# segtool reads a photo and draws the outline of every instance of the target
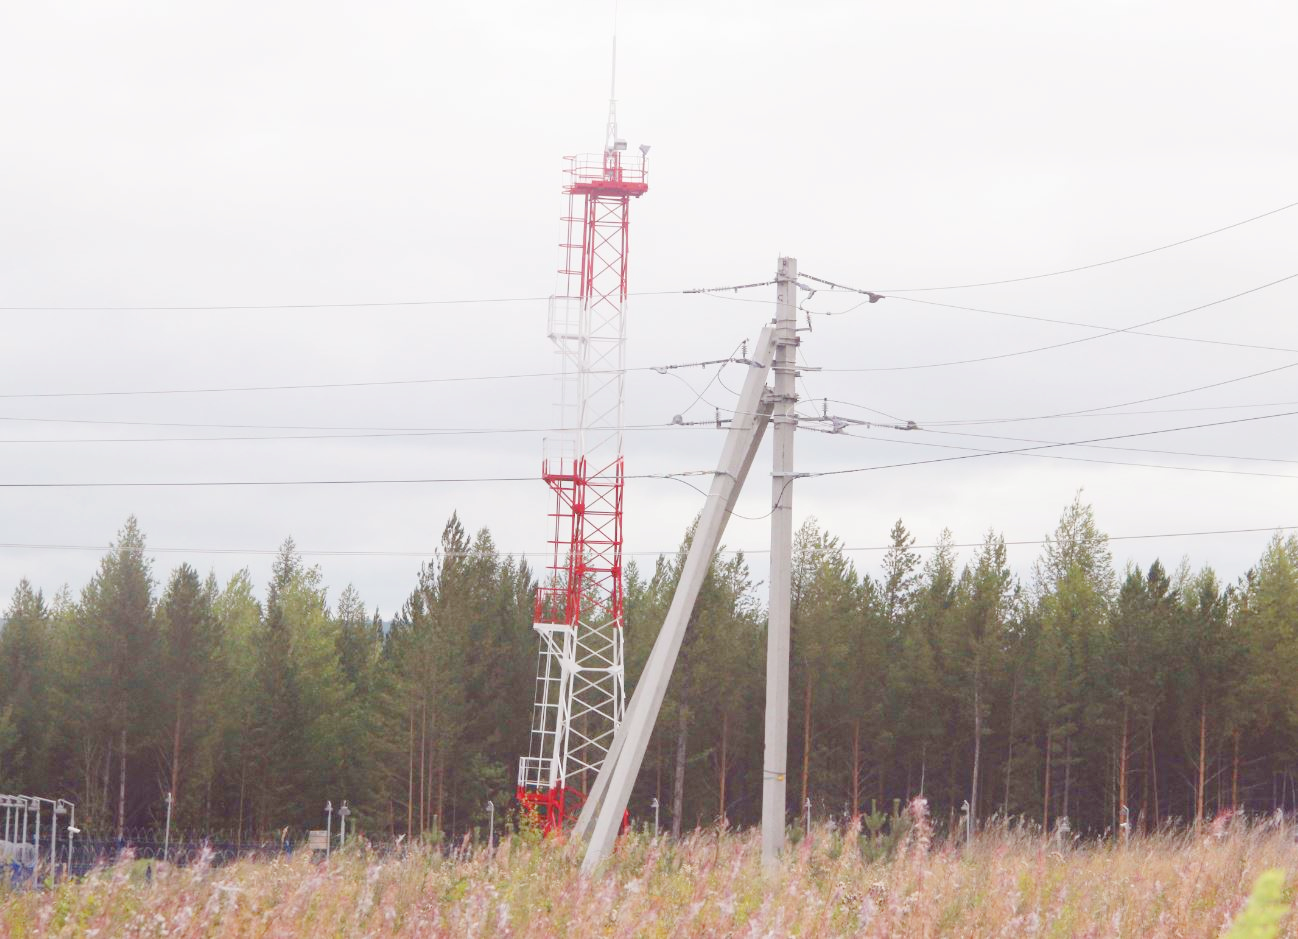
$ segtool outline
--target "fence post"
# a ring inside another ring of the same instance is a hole
[[[164,855],[163,860],[165,864],[169,856],[169,838],[172,814],[173,800],[173,793],[169,791],[165,795],[166,809],[166,817],[164,833]]]

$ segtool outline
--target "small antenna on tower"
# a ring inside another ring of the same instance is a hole
[[[614,8],[614,17],[612,43],[611,70],[608,123],[607,121],[605,152],[612,153],[616,148],[618,137],[616,111],[616,79],[617,57],[617,5],[615,1]]]

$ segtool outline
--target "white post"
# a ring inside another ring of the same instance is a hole
[[[27,797],[19,797],[23,814],[21,828],[21,843],[26,845],[29,817],[30,819],[30,804]]]
[[[33,796],[30,800],[36,811],[34,838],[35,849],[33,859],[33,865],[31,881],[34,885],[37,881],[40,854],[41,832],[41,812],[40,799]]]
[[[169,856],[169,838],[173,801],[173,796],[172,792],[168,791],[165,796],[166,808],[166,816],[164,834],[164,855],[163,860],[165,864]]]
[[[49,804],[49,877],[58,880],[58,802],[51,800]]]
[[[774,331],[768,325],[761,334],[713,480],[671,604],[622,723],[603,764],[574,831],[578,838],[589,832],[589,845],[581,868],[590,874],[611,852],[679,651],[689,618],[767,423],[769,404],[762,401],[765,382],[773,360]]]
[[[74,836],[80,832],[75,823],[75,804],[69,802],[70,812],[70,821],[68,829],[67,864],[67,871],[69,878],[72,874],[73,848]]]
[[[776,350],[774,367],[773,454],[770,569],[766,673],[765,727],[762,803],[762,861],[768,871],[774,867],[785,841],[787,750],[789,702],[792,535],[792,504],[796,386],[796,259],[781,257],[777,274]]]
[[[352,814],[348,805],[347,800],[343,800],[339,813],[340,819],[340,849],[344,848],[347,833],[348,817]]]
[[[331,800],[327,800],[325,808],[327,819],[326,857],[327,861],[330,856],[332,833],[332,819],[333,809]]]
[[[489,818],[489,829],[488,848],[494,848],[494,802],[489,800],[486,806]]]
[[[651,805],[654,812],[654,836],[657,837],[659,832],[659,814],[660,804],[658,798],[655,796],[652,801]]]

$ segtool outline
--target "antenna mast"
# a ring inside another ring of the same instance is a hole
[[[604,153],[567,157],[566,208],[558,293],[550,299],[548,334],[559,360],[558,399],[560,436],[546,440],[541,474],[555,497],[550,519],[552,560],[535,599],[534,622],[540,645],[529,755],[520,759],[517,796],[525,808],[536,813],[547,831],[557,830],[580,804],[604,761],[625,711],[622,560],[624,467],[622,447],[630,200],[647,192],[645,160],[649,147],[641,145],[639,156],[628,155],[616,121],[616,34]]]

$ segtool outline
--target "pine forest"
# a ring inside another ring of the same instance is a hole
[[[1153,830],[1235,810],[1255,814],[1298,808],[1298,536],[1275,534],[1247,572],[1216,572],[1182,559],[1154,558],[1118,571],[1093,511],[1079,496],[1068,506],[1026,573],[1012,573],[1003,538],[988,532],[980,548],[960,554],[948,533],[926,551],[899,520],[876,576],[862,576],[829,525],[808,519],[795,540],[788,808],[790,818],[877,818],[921,794],[942,828],[1009,815],[1053,830],[1066,820],[1072,831]],[[349,799],[358,830],[374,838],[455,839],[484,829],[489,799],[503,824],[517,824],[514,793],[517,758],[527,750],[537,653],[531,622],[536,572],[452,516],[401,609],[382,615],[348,586],[337,592],[286,540],[265,586],[241,571],[224,583],[186,563],[165,572],[150,557],[145,534],[130,518],[86,585],[49,592],[23,580],[14,590],[0,629],[0,789],[74,800],[84,829],[106,835],[159,825],[170,790],[177,827],[247,839],[318,826],[325,800]],[[714,559],[631,803],[631,816],[643,823],[657,799],[664,829],[676,834],[714,825],[752,826],[760,819],[765,561],[723,551]],[[628,683],[631,688],[663,619],[689,539],[678,554],[625,574]]]

